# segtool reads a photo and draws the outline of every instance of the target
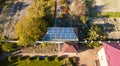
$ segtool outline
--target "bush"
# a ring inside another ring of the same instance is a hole
[[[21,61],[21,57],[19,55],[18,60],[19,61]]]
[[[47,58],[46,56],[45,61],[47,61],[48,63],[49,59],[48,56]]]
[[[73,62],[73,63],[77,63],[77,58],[75,57],[72,58]]]
[[[64,59],[68,62],[70,61],[69,57],[68,56],[67,58]]]
[[[55,57],[55,61],[58,62],[59,62],[59,58],[57,57]]]
[[[8,56],[8,61],[11,62],[12,61],[12,57],[10,56]]]
[[[17,48],[15,43],[4,43],[6,44],[2,44],[2,49],[3,51],[10,52],[16,50],[16,48]]]
[[[40,60],[38,56],[36,59],[38,62]]]
[[[29,65],[30,61],[29,56],[26,60]]]

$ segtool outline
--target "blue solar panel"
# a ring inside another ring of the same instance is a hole
[[[45,40],[78,40],[75,33],[73,28],[69,27],[71,28],[67,27],[49,27],[46,35],[44,39]]]

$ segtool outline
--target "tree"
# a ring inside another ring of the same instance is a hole
[[[30,44],[31,45],[38,40],[43,37],[46,32],[46,28],[48,28],[45,26],[50,26],[53,22],[51,24],[52,18],[52,14],[54,3],[53,5],[54,1],[52,0],[34,0],[33,4],[29,9],[28,7],[26,16],[21,19],[20,20],[16,25],[15,27],[15,31],[16,37],[17,37],[19,42],[18,44],[22,46],[26,46]]]
[[[104,40],[106,37],[104,32],[103,34],[103,30],[101,26],[98,26],[95,25],[91,26],[91,27],[88,32],[87,35],[88,33],[88,38],[86,39],[91,40]]]
[[[43,37],[46,31],[46,25],[42,19],[32,18],[32,19],[27,17],[27,16],[23,18],[24,19],[17,23],[18,24],[14,27],[17,27],[15,28],[16,32],[16,37],[20,38],[19,39],[19,45],[22,46],[27,46],[29,44],[35,44],[33,43]]]
[[[96,42],[92,42],[94,43],[87,43],[87,46],[91,48],[95,48],[100,46],[100,43]]]
[[[91,26],[90,30],[89,28],[88,36],[87,40],[104,40],[106,38],[105,33],[104,34],[101,26],[92,25],[94,26]],[[93,42],[85,44],[91,48],[99,47],[101,45],[97,42]]]
[[[80,19],[82,22],[82,24],[86,24],[87,20],[88,22],[88,17],[84,16],[81,16]]]

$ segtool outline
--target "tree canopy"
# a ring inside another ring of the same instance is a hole
[[[46,32],[47,26],[51,20],[48,19],[52,19],[51,14],[52,16],[53,4],[55,3],[51,3],[55,1],[49,0],[51,1],[47,0],[34,0],[34,2],[32,6],[25,11],[27,11],[26,16],[25,16],[21,19],[19,20],[15,27],[15,32],[16,30],[15,34],[19,41],[19,45],[26,46],[29,44],[35,44],[33,43],[43,37]]]
[[[105,38],[102,28],[102,27],[95,25],[91,26],[91,27],[88,32],[88,38],[86,39],[91,40],[99,40],[97,39],[102,40]]]

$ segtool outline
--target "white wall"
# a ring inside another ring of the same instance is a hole
[[[105,54],[104,49],[103,47],[98,53],[98,57],[100,64],[100,66],[108,66],[108,65]]]

